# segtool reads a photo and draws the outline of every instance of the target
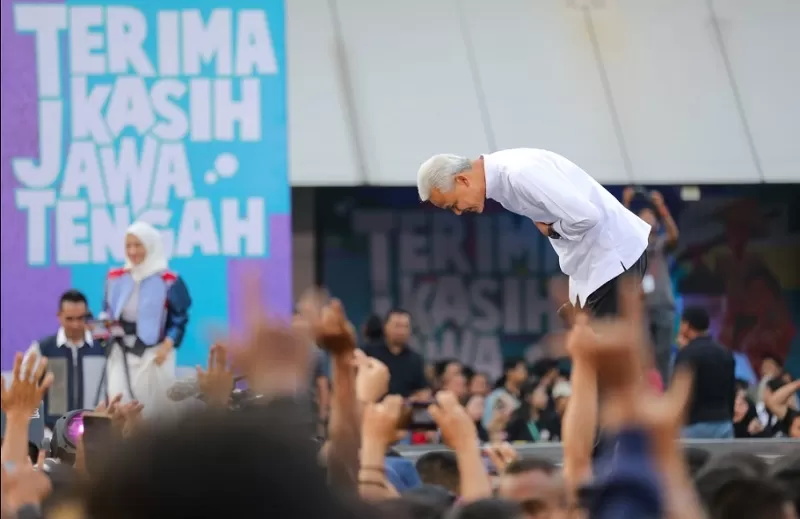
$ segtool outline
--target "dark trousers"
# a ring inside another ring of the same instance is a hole
[[[636,262],[619,275],[607,282],[587,297],[584,307],[589,309],[595,317],[613,316],[618,314],[618,285],[620,280],[628,276],[635,275],[640,281],[646,272],[647,264],[647,255],[645,251]]]

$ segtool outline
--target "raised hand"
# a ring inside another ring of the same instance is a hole
[[[39,406],[46,392],[53,383],[54,376],[51,372],[47,372],[47,359],[34,353],[29,355],[23,366],[23,354],[18,352],[15,356],[11,382],[7,389],[4,377],[0,385],[0,406],[8,416],[15,415],[30,417]]]
[[[312,348],[312,344],[298,326],[291,326],[287,323],[269,315],[262,300],[260,291],[262,285],[258,276],[251,276],[245,283],[244,289],[245,297],[244,303],[246,328],[243,336],[228,340],[228,352],[235,368],[245,376],[251,389],[257,393],[271,397],[289,394],[293,395],[306,390],[309,382],[309,370]]]
[[[347,319],[342,303],[337,299],[328,300],[327,295],[319,290],[310,290],[302,297],[299,305],[301,317],[309,324],[310,331],[319,346],[334,355],[350,354],[356,347],[356,329]]]
[[[362,422],[362,436],[365,443],[368,442],[373,445],[377,444],[381,447],[381,452],[391,445],[397,440],[398,428],[404,413],[404,403],[402,397],[395,395],[389,395],[381,402],[367,405],[364,410]]]
[[[580,357],[594,365],[598,373],[600,385],[607,391],[635,388],[641,380],[644,348],[648,347],[649,339],[644,335],[645,327],[641,298],[635,280],[631,278],[623,278],[619,283],[619,305],[620,313],[619,318],[591,321],[588,314],[581,312],[577,313],[572,329],[567,337],[567,350],[573,358]]]
[[[217,343],[210,348],[208,360],[208,371],[204,371],[200,366],[196,366],[198,384],[201,392],[204,395],[206,403],[212,406],[222,407],[226,406],[229,401],[231,392],[234,385],[234,377],[227,360],[227,348],[221,344]]]
[[[486,455],[494,466],[498,475],[504,474],[508,465],[517,460],[519,456],[516,450],[507,442],[497,442],[483,449],[484,454]]]
[[[50,479],[42,470],[44,459],[44,451],[41,450],[36,470],[33,466],[14,466],[3,464],[0,470],[0,479],[2,490],[3,517],[6,511],[16,516],[16,510],[25,505],[41,506],[42,501],[52,492],[52,485]]]
[[[356,393],[358,401],[362,403],[372,403],[376,402],[387,393],[390,378],[390,374],[387,366],[380,361],[374,358],[366,356],[361,350],[355,350],[354,357],[357,370],[356,383]]]
[[[436,403],[428,407],[428,411],[440,430],[445,443],[456,451],[473,448],[478,445],[478,437],[476,428],[474,423],[453,393],[449,391],[439,391],[436,396]]]
[[[623,189],[622,195],[622,202],[625,207],[628,207],[634,198],[636,193],[635,187],[628,186]]]

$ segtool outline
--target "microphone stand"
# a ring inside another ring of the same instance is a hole
[[[123,345],[118,342],[122,340],[122,337],[116,337],[110,333],[111,327],[119,324],[111,321],[106,321],[105,325],[109,332],[109,336],[99,340],[104,350],[104,362],[101,376],[96,393],[94,406],[97,407],[99,405],[104,386],[105,388],[105,397],[107,401],[109,397],[107,383],[107,366],[110,355],[114,347],[120,348],[125,374],[127,388],[132,400],[136,400],[132,387],[130,376],[130,372],[126,353]]]

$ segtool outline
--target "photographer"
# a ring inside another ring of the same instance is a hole
[[[679,232],[661,193],[628,186],[623,192],[622,201],[624,206],[635,211],[640,218],[651,226],[647,251],[648,258],[647,269],[642,281],[642,288],[645,294],[645,301],[655,353],[655,364],[664,382],[670,379],[669,368],[672,348],[674,341],[675,315],[675,301],[669,271],[669,254],[678,244]]]

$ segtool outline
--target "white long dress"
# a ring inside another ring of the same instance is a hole
[[[125,354],[130,377],[130,386],[134,394],[130,394],[123,355],[120,347],[114,346],[107,363],[107,387],[109,398],[113,398],[116,394],[123,394],[122,401],[127,402],[136,398],[144,407],[142,415],[146,418],[169,411],[173,406],[166,396],[167,390],[175,381],[175,368],[176,364],[175,351],[170,352],[165,361],[159,366],[155,361],[157,347],[151,347],[146,349],[141,357],[129,353]],[[136,322],[139,297],[139,283],[136,283],[132,292],[125,304],[121,313],[121,319],[130,322]]]

